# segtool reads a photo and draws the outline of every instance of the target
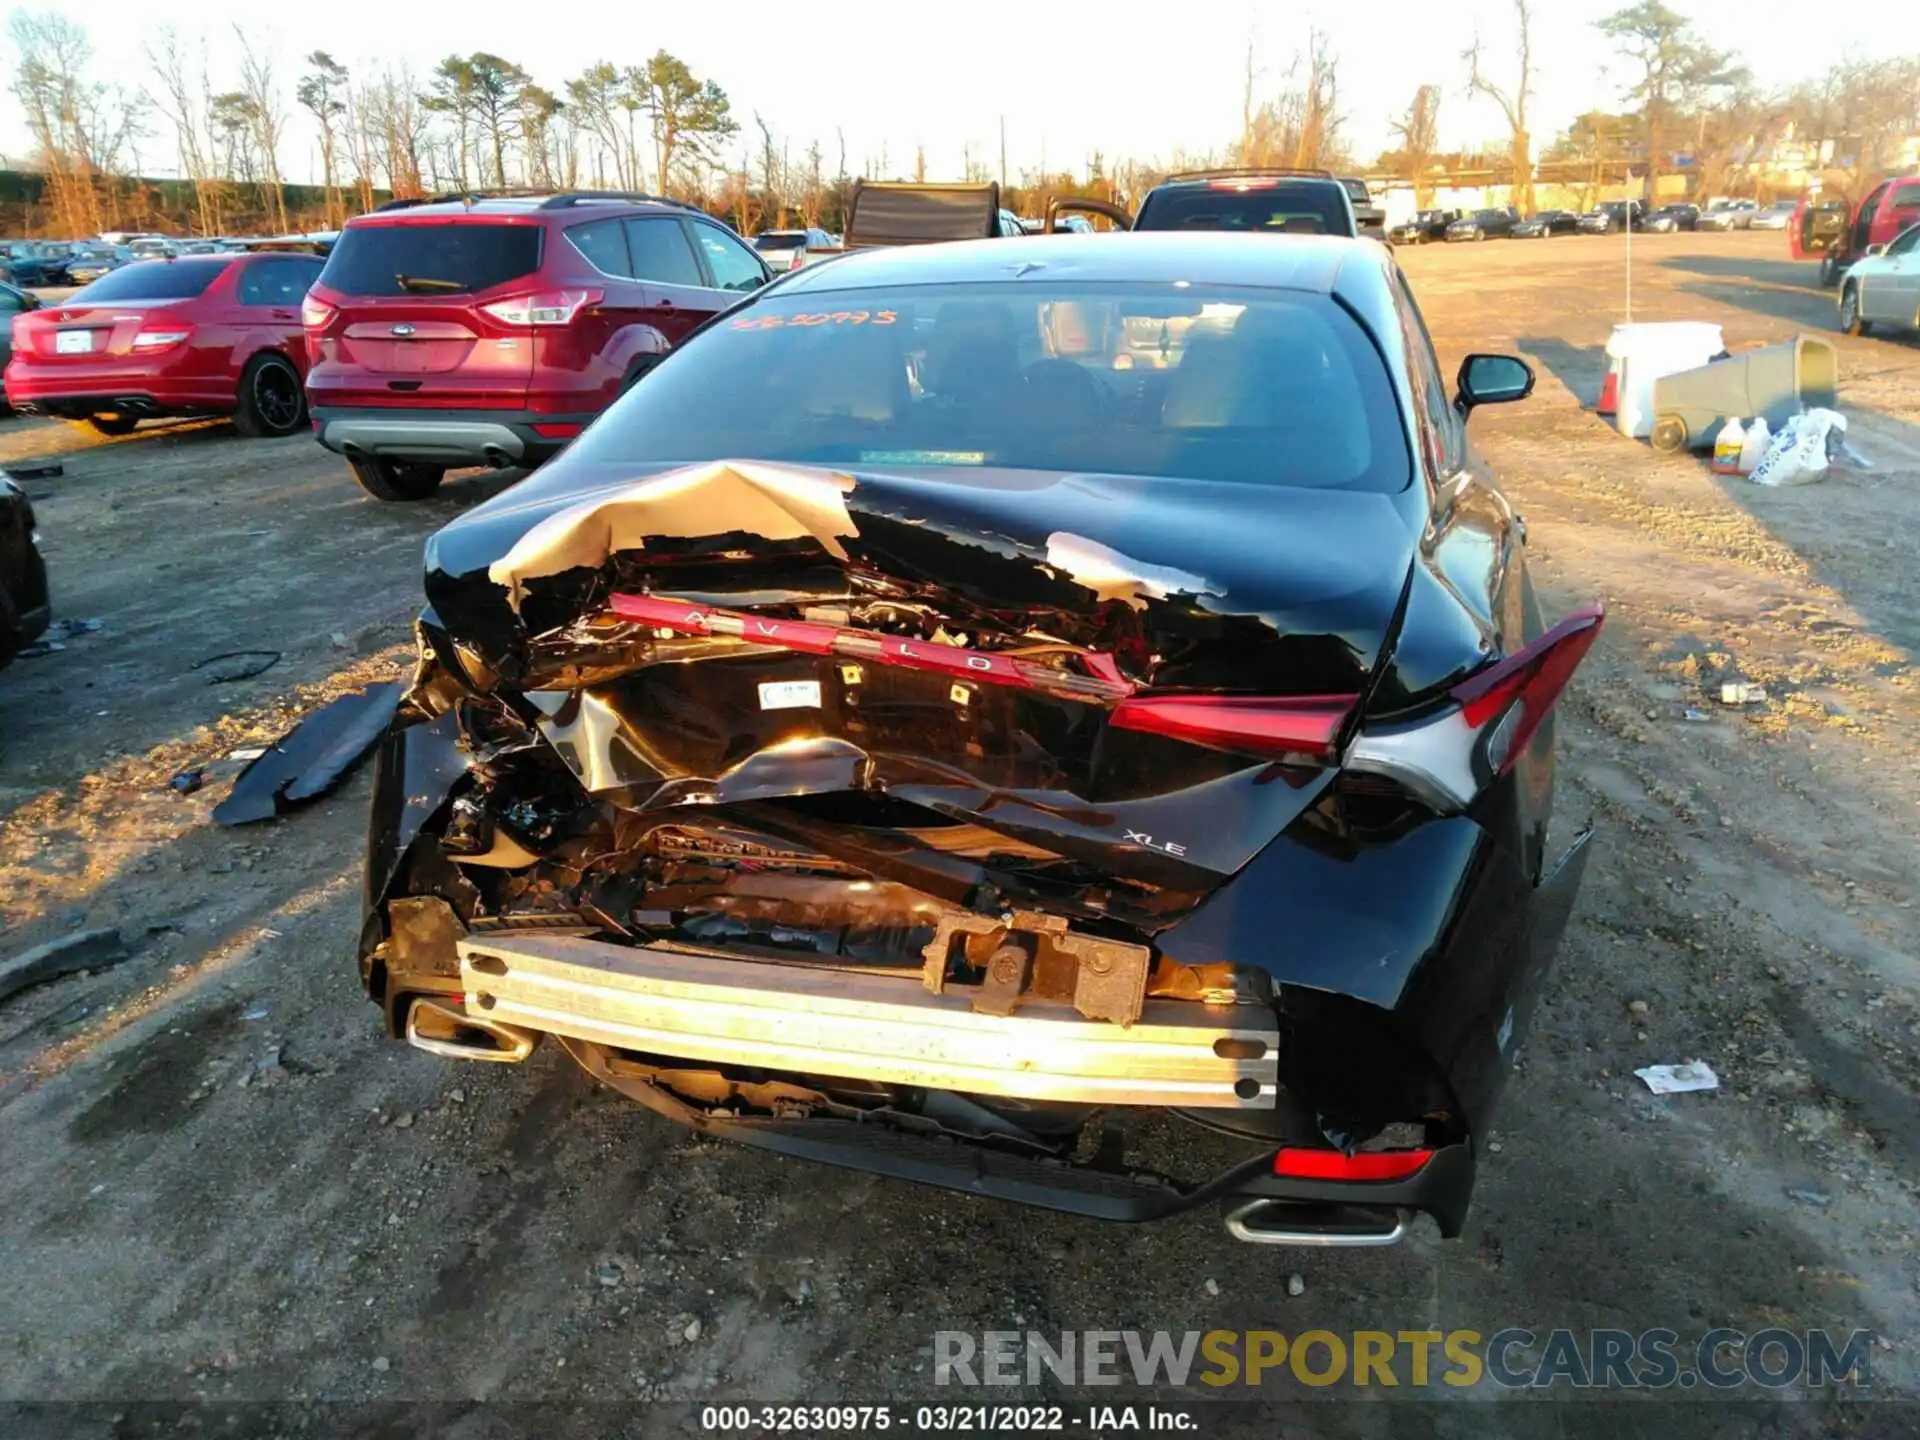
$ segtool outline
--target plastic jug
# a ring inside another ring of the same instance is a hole
[[[1745,433],[1741,421],[1736,417],[1729,417],[1719,432],[1714,444],[1710,468],[1714,473],[1732,475],[1741,473],[1740,462],[1744,447]]]
[[[1746,429],[1739,454],[1738,473],[1749,476],[1766,453],[1771,437],[1765,416],[1757,416]]]

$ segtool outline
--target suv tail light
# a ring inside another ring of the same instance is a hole
[[[597,289],[552,290],[512,297],[483,306],[483,311],[502,323],[525,327],[562,326],[571,323],[580,309],[601,303],[604,293]]]
[[[1523,649],[1486,668],[1455,687],[1444,710],[1411,722],[1362,730],[1343,761],[1347,770],[1378,775],[1396,781],[1443,815],[1465,809],[1487,785],[1513,768],[1603,627],[1604,608],[1596,605],[1578,610]]]
[[[164,350],[187,341],[192,335],[191,327],[181,327],[140,331],[136,334],[131,342],[131,349],[137,353],[152,353]]]
[[[303,327],[309,329],[321,329],[328,325],[337,313],[336,308],[309,294],[302,302],[301,315]]]

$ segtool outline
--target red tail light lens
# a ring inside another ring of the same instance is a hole
[[[1333,1150],[1287,1147],[1277,1151],[1272,1168],[1275,1175],[1294,1178],[1358,1182],[1394,1181],[1408,1178],[1424,1168],[1434,1153],[1431,1149],[1418,1149],[1345,1153]]]
[[[1278,182],[1276,177],[1242,177],[1215,179],[1209,182],[1209,188],[1220,190],[1246,191],[1247,190],[1273,188]]]
[[[1359,698],[1352,695],[1296,697],[1188,696],[1146,696],[1121,701],[1109,720],[1115,728],[1155,734],[1220,749],[1275,756],[1288,755],[1323,758],[1329,755],[1343,723]]]
[[[309,329],[321,329],[328,325],[337,313],[336,308],[308,294],[302,303],[301,317],[303,327]]]
[[[165,350],[188,341],[192,333],[191,329],[183,327],[160,330],[142,330],[135,335],[131,343],[131,349],[138,353],[151,353]]]
[[[1485,786],[1510,770],[1538,730],[1602,628],[1605,610],[1594,605],[1575,612],[1525,648],[1482,670],[1450,692],[1453,704],[1436,714],[1402,724],[1367,727],[1349,748],[1343,763],[1349,771],[1379,775],[1394,780],[1441,814],[1466,809]]]
[[[534,422],[531,428],[542,438],[557,439],[573,438],[579,435],[584,427],[580,422]]]
[[[1500,753],[1488,756],[1496,774],[1504,773],[1526,746],[1598,636],[1604,622],[1604,609],[1596,605],[1575,612],[1527,647],[1453,689],[1467,724],[1478,730],[1499,716],[1501,721],[1489,739],[1500,742]]]
[[[480,307],[489,315],[505,324],[529,327],[562,326],[569,324],[582,309],[601,303],[605,294],[596,288],[538,292],[510,298]]]

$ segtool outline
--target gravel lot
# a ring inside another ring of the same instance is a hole
[[[1621,240],[1575,237],[1401,252],[1449,369],[1469,350],[1519,350],[1541,373],[1533,401],[1477,415],[1473,431],[1523,509],[1551,611],[1603,595],[1613,618],[1563,709],[1560,813],[1601,823],[1581,903],[1510,1092],[1464,1239],[1324,1254],[1234,1246],[1211,1211],[1136,1230],[992,1205],[699,1140],[588,1084],[549,1046],[527,1067],[457,1066],[384,1041],[351,973],[367,777],[292,820],[233,832],[208,819],[236,764],[215,764],[199,794],[173,795],[167,777],[272,735],[328,694],[402,672],[424,536],[505,482],[479,475],[414,508],[366,502],[339,461],[307,440],[241,441],[226,425],[150,426],[117,443],[56,422],[0,422],[0,461],[60,460],[65,475],[31,482],[60,615],[104,624],[0,675],[0,907],[7,953],[75,929],[117,925],[136,952],[122,967],[55,982],[0,1007],[0,1400],[874,1400],[932,1393],[928,1353],[936,1329],[1536,1329],[1874,1329],[1872,1397],[1920,1400],[1920,1054],[1919,825],[1920,343],[1841,338],[1842,405],[1873,468],[1800,490],[1765,490],[1622,440],[1589,413],[1622,294]],[[1716,319],[1733,347],[1833,328],[1831,300],[1774,234],[1636,237],[1635,317]],[[1563,1433],[1914,1434],[1915,1409],[1793,1390],[1766,1412],[1666,1395],[1611,1406],[1556,1390]],[[1313,1406],[1299,1434],[1508,1434],[1541,1430],[1540,1405]],[[1720,1092],[1657,1099],[1632,1068],[1699,1057],[1717,1068]],[[241,647],[282,652],[259,678],[212,686],[193,663]],[[1726,678],[1764,684],[1764,706],[1721,707]],[[328,1431],[361,1412],[307,1410]]]

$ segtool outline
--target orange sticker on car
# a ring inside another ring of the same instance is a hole
[[[833,312],[806,313],[786,316],[774,315],[743,317],[732,322],[731,328],[738,331],[765,330],[827,326],[893,325],[897,322],[897,313],[893,311],[846,310]]]

